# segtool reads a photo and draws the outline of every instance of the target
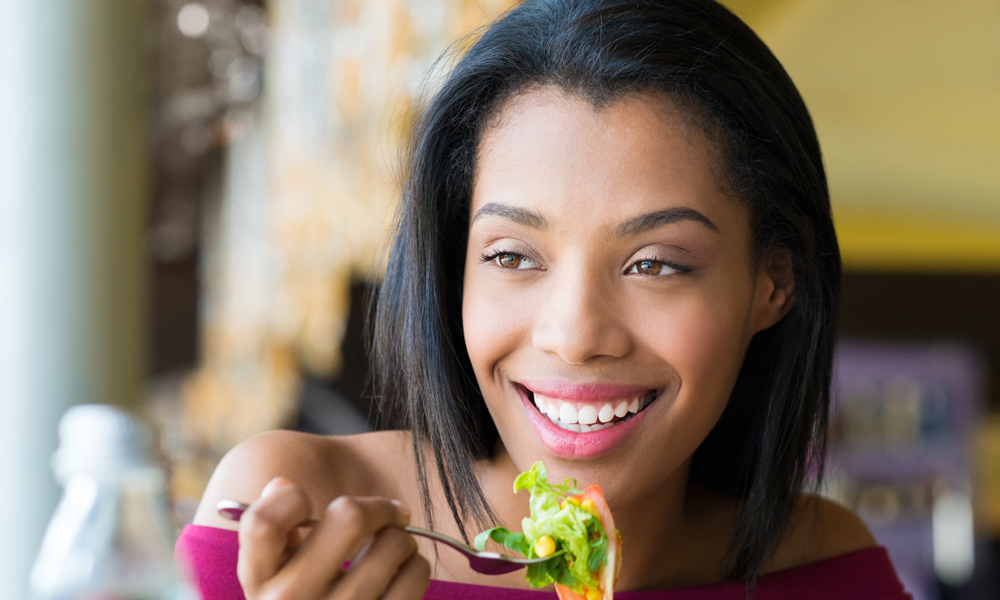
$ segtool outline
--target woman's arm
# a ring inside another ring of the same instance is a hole
[[[215,511],[219,500],[234,500],[248,504],[257,499],[268,482],[280,475],[300,485],[314,507],[321,507],[340,494],[349,491],[341,480],[350,479],[344,469],[348,449],[336,440],[292,431],[272,431],[249,438],[232,449],[223,457],[212,476],[200,503],[193,524],[236,530],[239,524],[224,518]]]
[[[384,497],[355,495],[369,490],[362,484],[373,479],[346,441],[288,432],[272,432],[245,441],[228,453],[216,470],[196,514],[195,524],[239,530],[239,555],[237,573],[247,598],[322,598],[343,596],[354,598],[420,598],[429,582],[429,565],[416,551],[416,541],[401,528],[409,523],[409,509],[400,501]],[[251,504],[238,525],[217,515],[215,505],[224,498]],[[312,515],[321,521],[303,537],[298,526]],[[347,572],[341,566],[346,562],[353,563]]]

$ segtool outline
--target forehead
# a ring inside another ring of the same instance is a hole
[[[479,149],[470,215],[488,201],[522,206],[529,205],[554,213],[569,212],[618,218],[623,214],[684,204],[708,212],[739,210],[729,197],[720,174],[717,148],[690,117],[664,97],[647,94],[630,94],[597,108],[587,99],[549,86],[528,91],[508,101],[485,130]]]

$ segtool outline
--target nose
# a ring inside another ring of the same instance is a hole
[[[540,351],[558,356],[568,364],[582,364],[601,357],[621,358],[632,350],[632,339],[623,318],[623,314],[611,285],[593,278],[565,272],[561,275],[552,274],[544,301],[536,312],[532,340],[533,346]]]

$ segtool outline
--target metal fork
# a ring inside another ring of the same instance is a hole
[[[413,535],[421,536],[451,547],[461,553],[468,559],[470,567],[477,572],[489,575],[498,575],[512,572],[530,565],[544,562],[565,553],[564,549],[546,557],[533,559],[508,557],[494,552],[478,551],[462,542],[441,534],[432,531],[414,527],[405,527],[406,531]],[[249,505],[230,500],[222,500],[217,505],[217,511],[222,517],[238,522]],[[318,519],[312,517],[300,526],[313,526],[318,523]]]

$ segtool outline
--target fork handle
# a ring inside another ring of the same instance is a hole
[[[449,537],[429,530],[409,526],[404,529],[411,534],[428,538],[443,543],[460,550],[471,553],[477,552],[472,548],[459,541]],[[220,515],[228,519],[239,522],[244,512],[248,509],[248,505],[230,500],[222,500],[217,505],[217,510]],[[300,523],[297,527],[312,527],[318,524],[319,519],[315,517],[312,517]]]
[[[440,534],[436,532],[420,528],[407,526],[403,529],[411,534],[428,538],[440,542],[444,543],[454,548],[462,550],[471,553],[476,553],[475,549],[459,541],[447,536]]]
[[[240,521],[243,514],[249,507],[248,505],[238,502],[230,500],[223,500],[217,503],[217,511],[223,517],[236,522]],[[414,535],[425,537],[474,552],[472,548],[447,536],[428,530],[409,526],[404,529]],[[311,527],[319,524],[319,519],[315,517],[311,517],[300,523],[297,527]]]

